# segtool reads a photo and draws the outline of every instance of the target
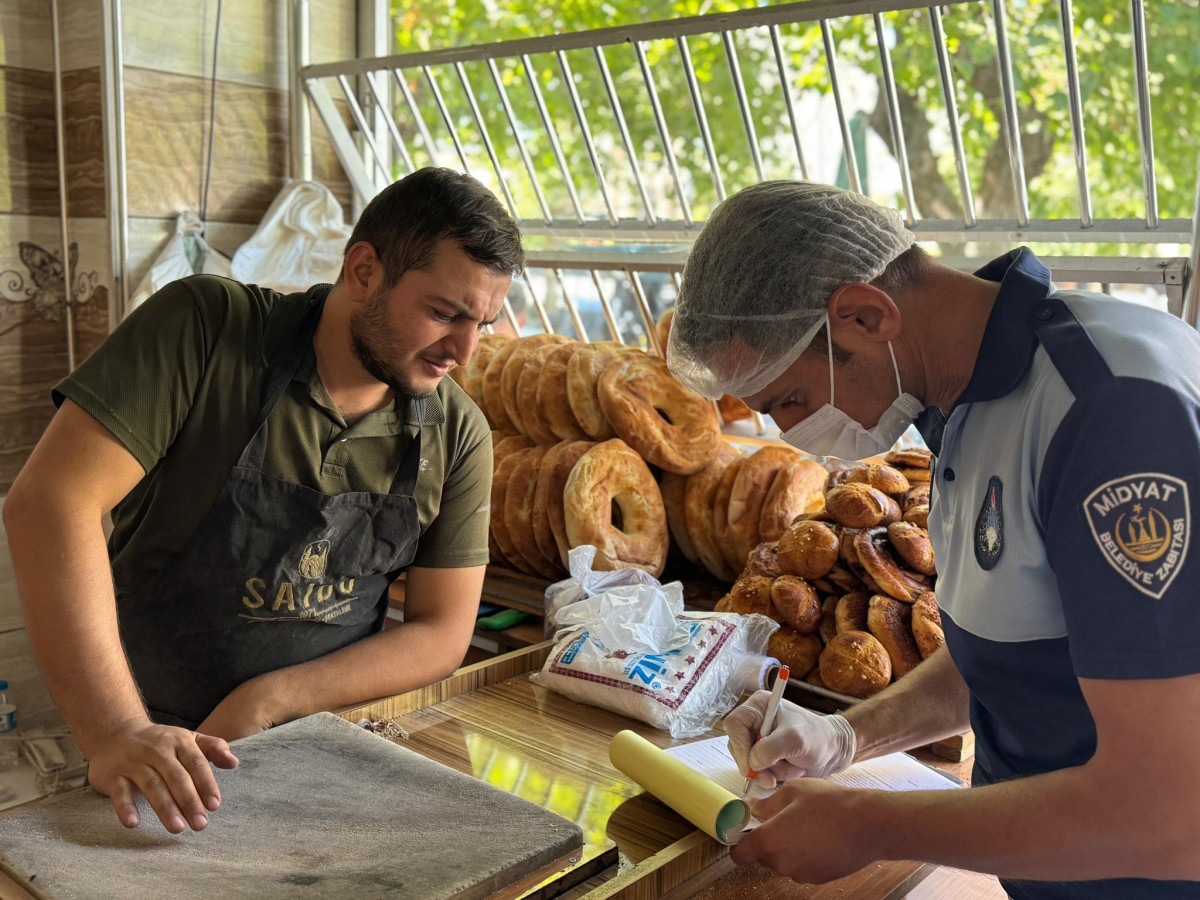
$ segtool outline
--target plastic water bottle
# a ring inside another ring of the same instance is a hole
[[[19,761],[19,745],[17,733],[17,713],[16,706],[9,701],[6,694],[8,683],[0,679],[0,770],[13,768]]]

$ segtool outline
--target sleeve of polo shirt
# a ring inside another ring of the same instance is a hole
[[[84,362],[55,388],[52,396],[57,407],[68,398],[103,425],[124,445],[148,473],[166,453],[187,417],[196,388],[203,375],[210,353],[213,330],[206,320],[211,314],[184,281],[176,281],[162,288],[132,312]]]
[[[1192,400],[1157,382],[1132,378],[1115,378],[1075,401],[1049,447],[1040,478],[1039,495],[1048,559],[1057,576],[1075,670],[1080,677],[1104,679],[1168,678],[1200,672],[1200,550],[1191,517],[1200,469],[1200,410]]]
[[[488,536],[492,467],[492,443],[489,429],[481,413],[468,418],[458,443],[464,449],[457,453],[449,468],[443,488],[437,516],[421,536],[413,565],[434,568],[458,568],[485,565],[489,562]]]

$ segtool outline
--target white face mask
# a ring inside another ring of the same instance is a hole
[[[923,405],[915,396],[903,392],[892,345],[887,343],[894,369],[898,396],[871,429],[867,429],[844,412],[834,406],[834,371],[831,339],[827,328],[827,340],[829,347],[830,387],[830,401],[814,413],[797,423],[781,434],[781,439],[793,447],[816,456],[834,456],[848,460],[858,460],[888,451],[923,410]]]

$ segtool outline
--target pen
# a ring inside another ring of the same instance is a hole
[[[765,712],[757,734],[751,746],[770,733],[773,727],[779,703],[791,671],[787,666],[782,666],[776,676]],[[748,793],[752,779],[759,773],[750,767],[743,791],[743,797]]]

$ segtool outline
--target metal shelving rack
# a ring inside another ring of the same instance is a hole
[[[654,272],[662,290],[676,289],[688,246],[702,227],[706,210],[696,200],[698,183],[710,181],[717,202],[726,196],[725,173],[707,120],[711,99],[696,76],[692,41],[720,42],[744,129],[740,164],[765,179],[767,142],[791,177],[808,178],[805,147],[826,136],[809,134],[799,116],[788,44],[799,26],[819,25],[827,91],[836,110],[840,143],[851,190],[863,189],[837,56],[836,29],[848,17],[869,17],[906,219],[920,240],[939,242],[949,259],[965,242],[1022,242],[1191,244],[1190,258],[1115,259],[1072,257],[1050,260],[1057,281],[1162,284],[1170,310],[1196,326],[1200,256],[1200,182],[1193,220],[1159,214],[1144,0],[1127,0],[1145,212],[1138,218],[1099,218],[1095,215],[1085,137],[1086,107],[1079,84],[1072,1],[1058,0],[1079,214],[1071,218],[1041,219],[1032,216],[1004,0],[952,0],[933,6],[909,0],[821,0],[596,30],[318,65],[304,65],[307,1],[292,0],[293,48],[300,48],[292,86],[304,92],[327,131],[360,205],[393,180],[416,168],[418,151],[432,162],[465,170],[492,186],[533,241],[524,293],[535,317],[524,330],[574,330],[577,337],[637,341],[659,353],[644,278]],[[941,80],[941,114],[954,161],[961,216],[948,219],[919,216],[889,46],[889,13],[923,10]],[[968,3],[985,11],[1003,102],[1002,134],[1016,213],[1006,219],[979,216],[963,142],[956,83],[943,17]],[[649,50],[669,43],[686,79],[687,95],[667,99],[689,106],[705,167],[680,165]],[[631,105],[615,84],[613,70],[640,72],[640,107],[652,115],[661,171],[647,173],[627,125]],[[790,134],[760,136],[747,86],[769,83],[784,107]],[[589,273],[589,299],[598,301],[609,335],[590,333],[565,273]],[[569,105],[571,116],[554,118],[534,58],[553,58],[557,72],[552,86]],[[583,143],[587,163],[571,170],[559,137],[566,127]],[[576,88],[584,82],[603,85],[606,109],[587,108]],[[754,45],[773,63],[747,74],[741,63],[739,49]],[[518,121],[509,92],[528,90],[536,121]],[[303,155],[312,140],[304,116],[294,116],[293,153]],[[637,313],[621,322],[608,294],[618,285]],[[536,168],[528,146],[534,140],[549,148],[555,166]],[[567,314],[555,323],[545,300],[550,291],[561,296]],[[565,210],[553,210],[546,184],[553,178]],[[522,327],[511,305],[505,308],[515,330]],[[425,110],[413,93],[420,84]]]

